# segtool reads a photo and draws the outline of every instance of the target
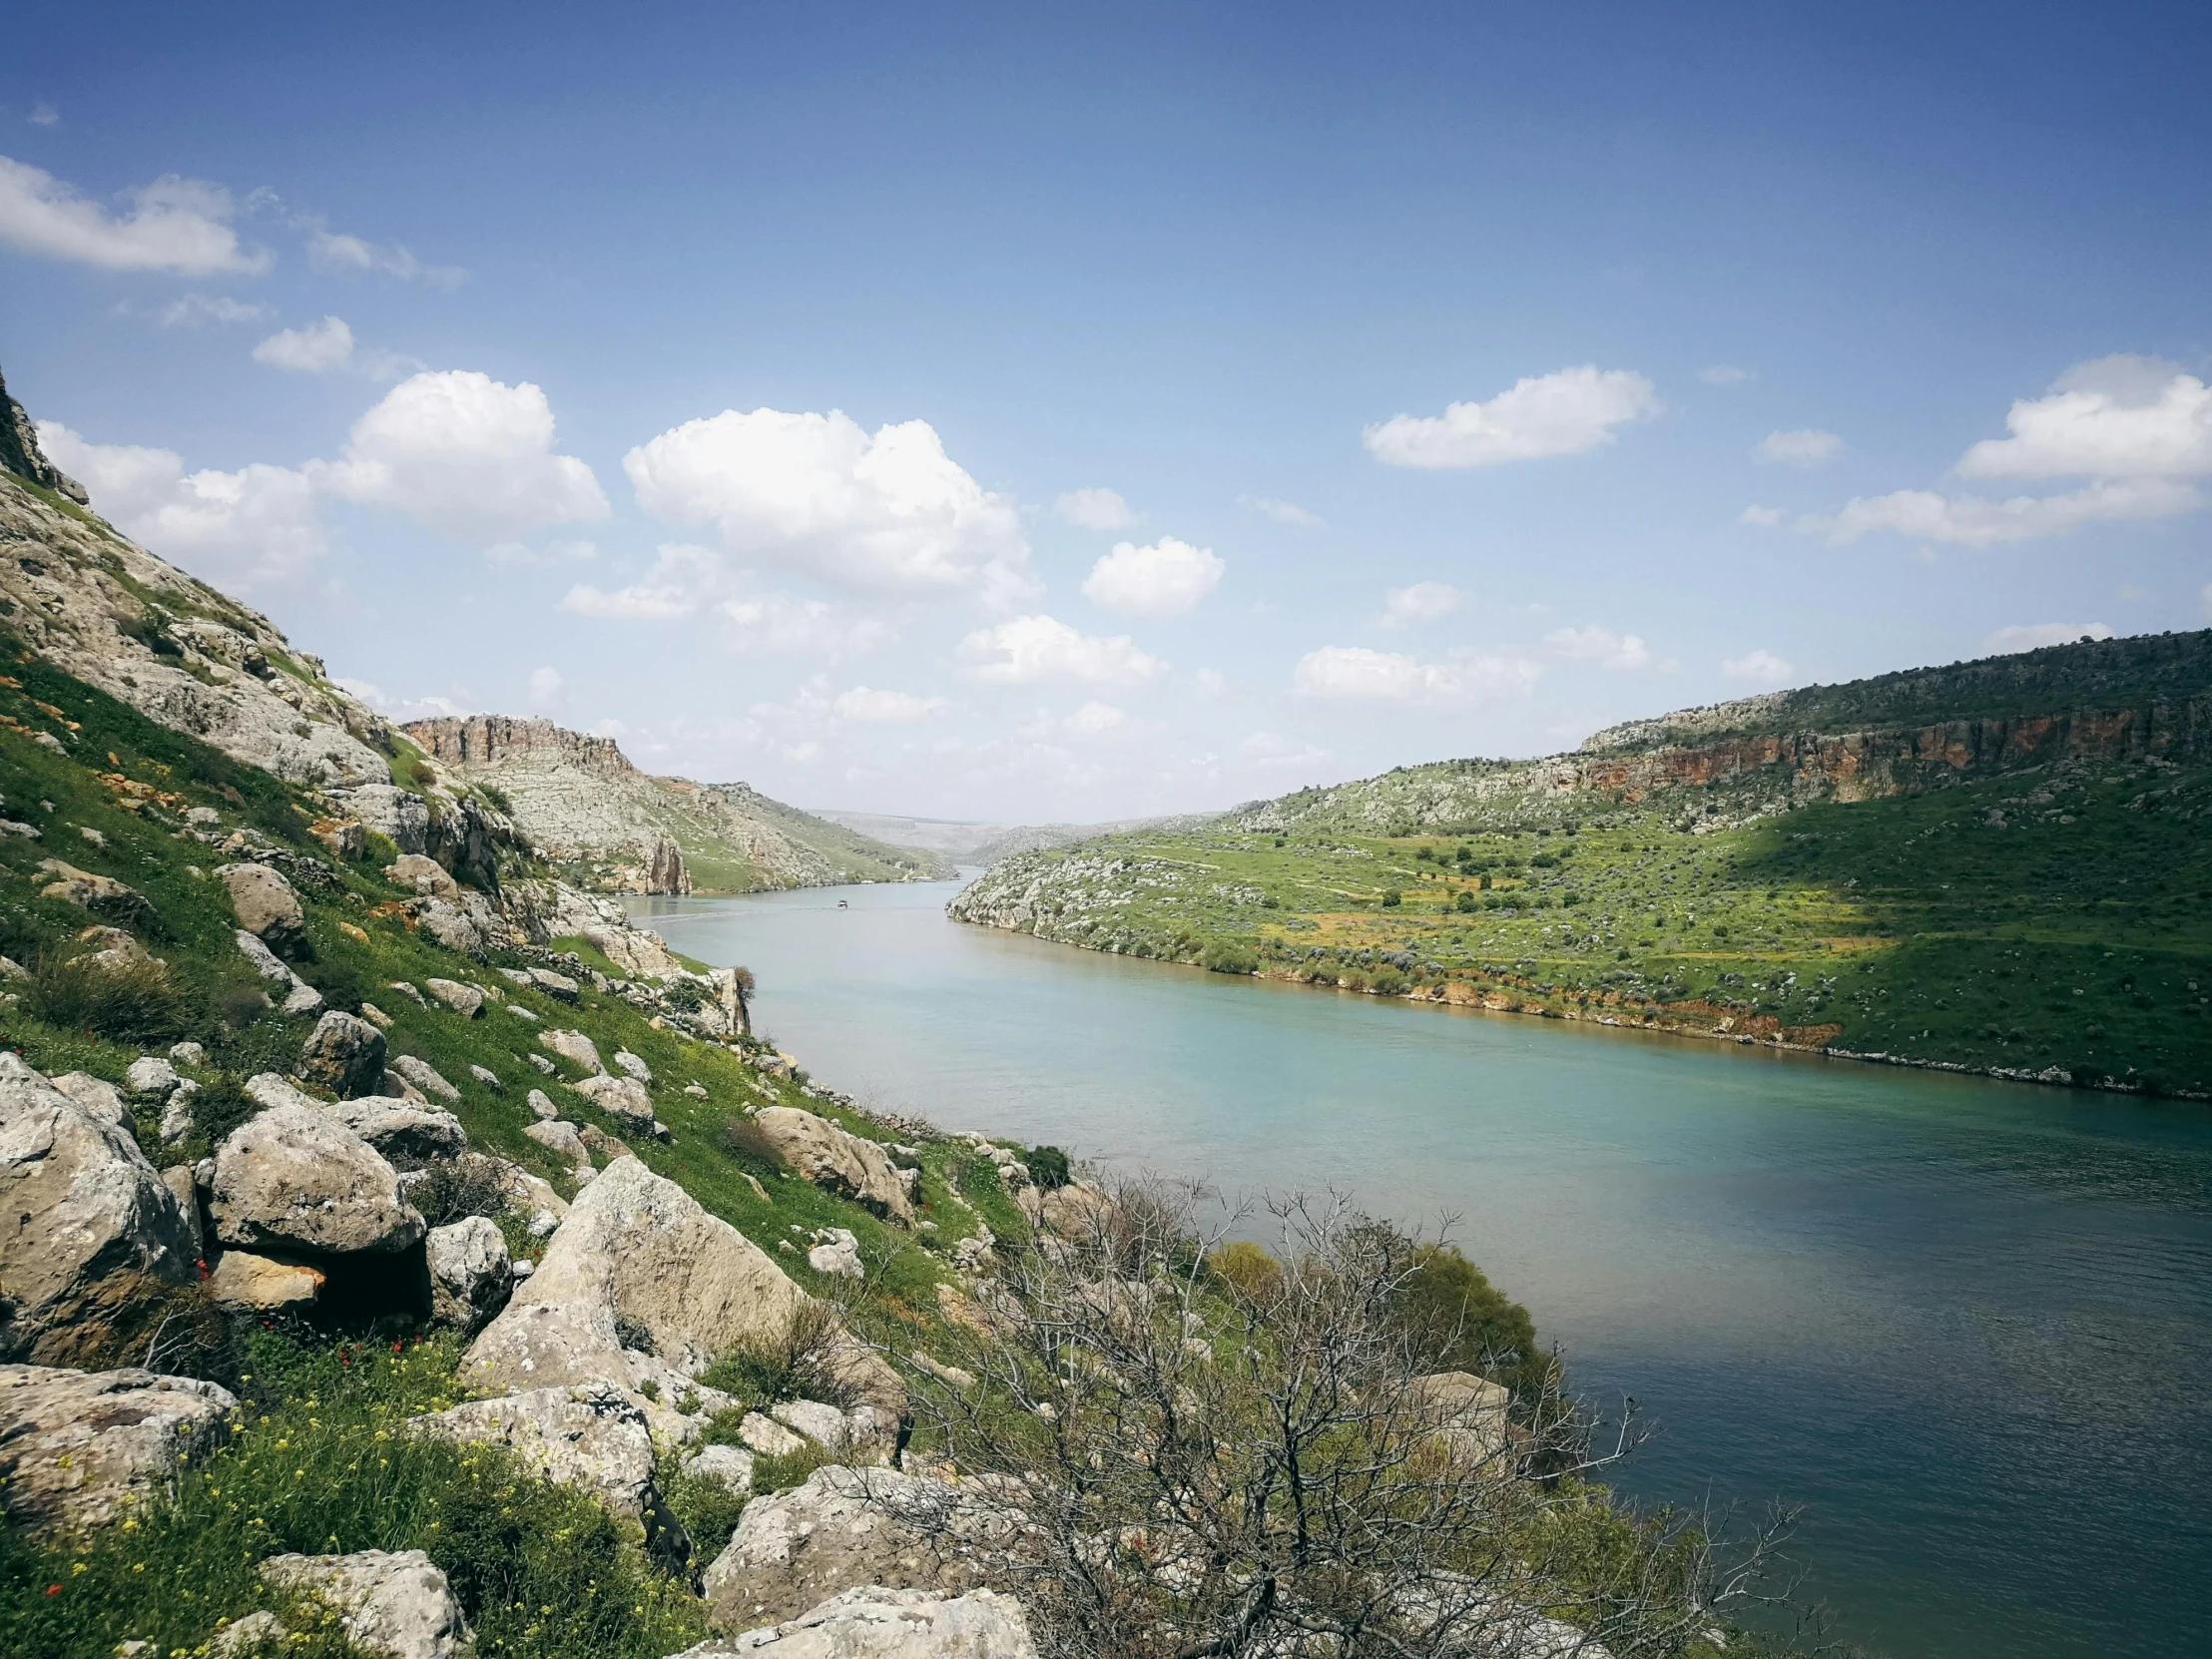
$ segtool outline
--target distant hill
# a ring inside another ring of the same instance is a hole
[[[1382,994],[2155,1092],[2212,1094],[2212,631],[2075,644],[1679,712],[1599,732],[1575,753],[1530,761],[1446,761],[1253,804],[1194,830],[1142,830],[1007,858],[952,901],[952,916],[1071,943]]]
[[[817,809],[814,815],[892,845],[937,853],[959,864],[988,865],[1015,853],[1071,844],[1103,835],[1142,830],[1182,830],[1212,822],[1219,814],[1180,815],[1088,825],[1059,824],[1016,826]]]
[[[491,796],[567,878],[592,890],[627,892],[736,892],[856,882],[930,879],[951,875],[951,864],[935,854],[892,846],[770,799],[744,784],[707,785],[643,773],[630,762],[613,740],[568,731],[547,721],[484,715],[419,721],[402,729],[440,768]]]

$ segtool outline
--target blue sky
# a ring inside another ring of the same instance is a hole
[[[757,786],[798,804],[1034,821],[1203,808],[1431,758],[1551,752],[1616,718],[1963,656],[2064,631],[2202,627],[2212,598],[2208,124],[2202,7],[1245,7],[386,8],[87,7],[15,22],[0,85],[0,364],[104,510],[158,551],[251,599],[393,713],[493,708],[616,733],[641,765]]]

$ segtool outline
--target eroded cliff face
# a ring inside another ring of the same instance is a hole
[[[643,777],[612,739],[573,732],[544,719],[524,719],[486,714],[467,717],[430,719],[407,725],[406,734],[434,760],[459,768],[495,768],[503,765],[558,767],[623,782]]]

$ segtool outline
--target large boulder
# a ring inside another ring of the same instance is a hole
[[[652,1097],[644,1084],[633,1077],[605,1075],[586,1077],[573,1086],[579,1093],[634,1132],[651,1135],[659,1129]]]
[[[525,1136],[550,1150],[574,1167],[589,1167],[591,1162],[588,1151],[575,1124],[558,1118],[530,1123],[522,1131]]]
[[[285,1261],[235,1248],[222,1254],[209,1278],[208,1290],[220,1308],[237,1312],[302,1311],[315,1305],[327,1280],[324,1272],[302,1263]]]
[[[321,993],[302,979],[256,935],[242,928],[234,934],[236,945],[255,970],[271,987],[270,994],[277,999],[278,1005],[287,1015],[310,1011],[322,1004]]]
[[[0,1365],[0,1512],[28,1532],[85,1530],[105,1523],[165,1488],[180,1461],[212,1446],[237,1400],[216,1383],[128,1369],[96,1373],[23,1365]]]
[[[127,927],[140,927],[154,915],[153,905],[142,894],[121,881],[84,870],[59,859],[41,859],[36,869],[49,878],[40,896],[74,903],[103,919]]]
[[[308,1083],[321,1086],[342,1097],[365,1096],[375,1093],[385,1068],[387,1045],[383,1032],[366,1020],[334,1009],[323,1013],[302,1049],[297,1074]]]
[[[181,1284],[194,1277],[197,1252],[182,1206],[122,1123],[87,1110],[13,1053],[0,1051],[0,1359],[63,1358],[73,1342],[94,1336],[121,1301],[148,1281]]]
[[[461,1098],[459,1089],[426,1061],[411,1055],[402,1055],[390,1062],[390,1069],[427,1094],[450,1103],[458,1103]]]
[[[320,1256],[399,1252],[421,1241],[425,1230],[422,1218],[400,1197],[394,1168],[356,1134],[317,1109],[286,1104],[262,1113],[234,1132],[217,1151],[209,1208],[219,1240],[227,1245]]]
[[[424,980],[424,986],[435,998],[465,1018],[474,1018],[480,1015],[485,999],[484,990],[474,985],[443,978],[429,977]]]
[[[394,1553],[372,1550],[345,1555],[276,1555],[261,1563],[260,1576],[273,1587],[337,1611],[341,1631],[352,1647],[381,1659],[454,1659],[471,1641],[462,1609],[445,1576],[421,1549]]]
[[[1020,1529],[1013,1508],[978,1488],[884,1469],[831,1465],[817,1470],[804,1485],[759,1498],[747,1506],[727,1547],[703,1575],[711,1625],[731,1633],[798,1616],[855,1584],[964,1593],[1001,1580]]]
[[[544,1047],[594,1076],[604,1075],[605,1069],[592,1038],[575,1030],[549,1029],[538,1034],[538,1041]]]
[[[322,1114],[358,1135],[386,1159],[403,1158],[410,1162],[456,1156],[466,1148],[468,1136],[456,1116],[439,1108],[380,1096],[362,1099],[341,1101],[318,1107]]]
[[[538,1475],[590,1491],[618,1513],[640,1519],[654,1507],[656,1452],[645,1409],[626,1389],[601,1383],[578,1386],[546,1386],[460,1405],[409,1420],[410,1429],[462,1441],[499,1444],[513,1450]]]
[[[909,1227],[915,1218],[910,1197],[889,1156],[877,1144],[849,1133],[814,1113],[796,1107],[776,1106],[762,1109],[753,1119],[775,1150],[780,1161],[816,1185],[856,1202],[879,1216]]]
[[[735,1659],[772,1650],[774,1659],[1036,1659],[1037,1651],[1018,1601],[989,1589],[951,1597],[941,1592],[863,1585],[844,1590],[795,1619],[733,1637],[711,1639],[672,1659]]]
[[[505,1301],[511,1282],[511,1262],[506,1243],[497,1224],[485,1217],[475,1216],[428,1231],[426,1238],[426,1259],[431,1282],[433,1317],[466,1333],[474,1333],[493,1317]]]
[[[255,861],[221,865],[215,874],[224,882],[241,928],[256,935],[279,957],[296,961],[310,950],[303,908],[290,882],[276,869]]]
[[[637,1158],[617,1159],[575,1199],[536,1270],[504,1312],[475,1340],[460,1374],[474,1387],[519,1389],[598,1382],[627,1388],[632,1382],[616,1321],[633,1341],[641,1335],[660,1362],[692,1377],[738,1345],[781,1338],[810,1306],[810,1300],[765,1252]],[[894,1420],[903,1409],[903,1389],[887,1366],[854,1345],[834,1357],[850,1387]]]

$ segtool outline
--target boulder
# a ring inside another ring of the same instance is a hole
[[[208,1659],[245,1659],[251,1655],[280,1653],[290,1634],[276,1616],[266,1610],[260,1610],[246,1615],[220,1630],[207,1646]],[[155,1659],[152,1654],[133,1656],[133,1659]]]
[[[682,966],[668,953],[662,940],[650,931],[619,924],[584,927],[580,936],[627,974],[637,978],[664,979],[683,972]]]
[[[240,928],[234,935],[237,946],[262,978],[269,982],[280,1008],[287,1013],[303,1013],[320,1006],[323,1000],[319,991],[304,981],[255,934]]]
[[[381,1030],[362,1018],[332,1009],[321,1016],[302,1049],[296,1072],[302,1079],[342,1097],[365,1096],[375,1092],[386,1064],[387,1042]]]
[[[73,1072],[52,1077],[52,1086],[102,1122],[122,1126],[128,1124],[130,1112],[117,1086],[82,1072]]]
[[[196,1264],[205,1261],[209,1255],[200,1212],[199,1196],[193,1166],[181,1163],[164,1168],[159,1172],[162,1182],[176,1198],[186,1223]]]
[[[433,1317],[466,1333],[475,1333],[496,1314],[506,1299],[511,1280],[509,1252],[498,1226],[488,1218],[476,1216],[429,1231],[426,1237],[426,1259],[431,1281]]]
[[[124,929],[103,924],[85,928],[76,935],[80,946],[79,956],[86,964],[105,972],[115,972],[155,961],[135,936]]]
[[[711,1625],[722,1631],[743,1631],[770,1621],[792,1619],[855,1584],[964,1593],[984,1586],[998,1575],[1018,1530],[1010,1506],[972,1487],[885,1469],[831,1465],[817,1470],[804,1485],[755,1499],[745,1510],[729,1544],[703,1576]]]
[[[542,1046],[594,1076],[605,1075],[605,1069],[592,1038],[576,1030],[549,1029],[538,1034],[538,1041]]]
[[[327,792],[361,821],[365,829],[387,836],[402,853],[421,853],[426,845],[429,826],[428,806],[422,797],[387,783],[362,785]]]
[[[657,1359],[691,1377],[739,1345],[783,1336],[810,1301],[766,1253],[683,1191],[633,1158],[617,1159],[578,1195],[527,1286],[475,1341],[460,1372],[469,1385],[510,1388],[597,1382],[628,1386],[629,1376],[616,1323],[645,1334]],[[903,1405],[903,1390],[880,1362],[854,1347],[847,1365],[853,1384],[896,1413]]]
[[[806,1448],[806,1437],[769,1416],[749,1411],[742,1416],[738,1432],[746,1445],[759,1454],[770,1456],[787,1456]]]
[[[409,1428],[466,1442],[494,1443],[510,1448],[543,1478],[579,1486],[593,1493],[618,1513],[640,1519],[655,1503],[655,1448],[643,1405],[623,1387],[604,1383],[543,1387],[467,1403],[409,1420]]]
[[[437,898],[451,900],[459,896],[459,885],[448,871],[433,859],[419,852],[403,852],[393,864],[385,866],[383,873],[396,883]]]
[[[873,1142],[850,1134],[818,1115],[796,1107],[773,1106],[762,1109],[753,1119],[775,1150],[780,1161],[819,1187],[856,1202],[881,1217],[909,1227],[914,1218],[911,1200],[887,1152]]]
[[[541,1121],[548,1121],[558,1117],[558,1110],[544,1092],[538,1089],[532,1089],[527,1092],[526,1102],[535,1118]]]
[[[194,1127],[193,1100],[200,1092],[198,1084],[188,1079],[172,1092],[163,1105],[159,1121],[158,1131],[163,1143],[172,1145],[182,1141]]]
[[[647,1062],[641,1057],[624,1049],[618,1049],[613,1057],[617,1067],[642,1084],[650,1084],[653,1080],[653,1075]]]
[[[317,1106],[324,1115],[351,1130],[385,1159],[402,1158],[410,1162],[458,1156],[467,1146],[467,1135],[457,1117],[439,1108],[377,1096]]]
[[[755,1461],[753,1453],[740,1447],[717,1444],[703,1447],[683,1463],[684,1472],[696,1478],[715,1482],[742,1496],[751,1496]]]
[[[156,1056],[143,1056],[131,1063],[126,1072],[126,1083],[134,1094],[165,1097],[179,1085],[180,1077],[168,1059]]]
[[[527,975],[529,981],[548,994],[562,1000],[575,1002],[579,997],[581,988],[577,980],[552,970],[541,968],[531,968]]]
[[[574,1124],[557,1119],[534,1122],[522,1130],[526,1137],[551,1150],[572,1166],[589,1166],[591,1161],[587,1149]]]
[[[298,960],[309,952],[310,946],[303,910],[295,890],[281,872],[264,863],[245,862],[222,865],[214,873],[226,886],[241,929],[255,934],[279,958]]]
[[[480,1016],[485,999],[484,992],[477,986],[442,978],[425,978],[424,988],[441,1002],[465,1018],[474,1018]]]
[[[397,1252],[415,1245],[424,1235],[423,1219],[400,1198],[394,1169],[358,1135],[317,1109],[285,1104],[263,1112],[233,1133],[218,1150],[209,1207],[218,1238],[226,1245],[318,1255]]]
[[[503,1092],[503,1086],[498,1075],[480,1064],[470,1063],[467,1068],[473,1078],[495,1092]]]
[[[865,1270],[859,1254],[855,1235],[846,1229],[828,1229],[808,1251],[809,1266],[819,1273],[857,1280],[865,1278]]]
[[[309,832],[334,857],[348,862],[360,859],[366,851],[366,827],[356,819],[335,820],[319,820],[311,826]]]
[[[62,860],[50,858],[39,861],[37,871],[49,878],[40,896],[72,902],[106,920],[127,927],[140,927],[154,916],[154,907],[144,896],[121,881],[82,870]]]
[[[173,1044],[169,1052],[169,1057],[175,1064],[201,1066],[207,1064],[207,1055],[204,1046],[200,1042],[187,1040]]]
[[[194,1277],[198,1250],[177,1197],[154,1170],[125,1124],[89,1112],[13,1053],[0,1051],[0,1359],[64,1357],[75,1340],[96,1336],[109,1309],[145,1280],[182,1284]]]
[[[458,1089],[427,1062],[415,1056],[403,1055],[389,1061],[390,1069],[429,1095],[451,1103],[458,1103],[461,1097]]]
[[[644,1084],[631,1077],[591,1076],[573,1085],[578,1093],[636,1133],[651,1134],[659,1129],[652,1098]]]
[[[394,1553],[372,1550],[345,1555],[277,1555],[261,1562],[260,1575],[270,1586],[338,1611],[340,1630],[353,1647],[381,1659],[454,1659],[471,1640],[462,1610],[445,1576],[421,1549]]]
[[[672,1659],[734,1659],[770,1651],[775,1659],[1036,1659],[1037,1652],[1018,1600],[987,1588],[954,1596],[938,1591],[861,1586],[846,1589],[792,1620],[729,1638],[709,1639]]]
[[[241,1250],[229,1250],[218,1259],[209,1281],[209,1291],[220,1306],[233,1311],[264,1312],[275,1310],[299,1311],[316,1303],[325,1282],[325,1274],[302,1263],[288,1262]]]
[[[26,1532],[77,1531],[101,1525],[165,1489],[181,1458],[189,1458],[215,1445],[237,1400],[217,1384],[132,1368],[98,1373],[26,1365],[0,1365],[0,1512]]]
[[[421,901],[422,907],[417,916],[417,929],[445,948],[460,954],[474,956],[484,951],[487,939],[482,923],[466,910],[437,897]]]

